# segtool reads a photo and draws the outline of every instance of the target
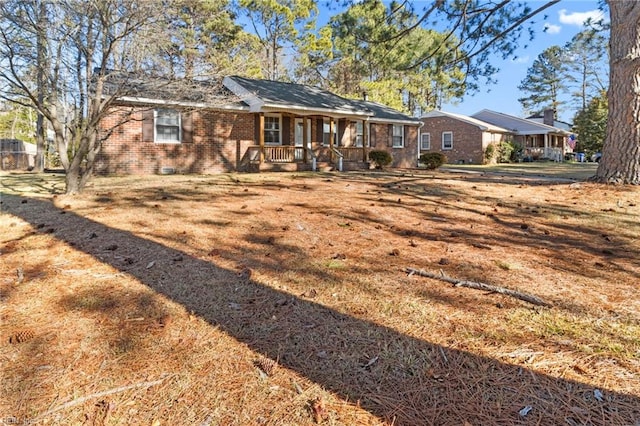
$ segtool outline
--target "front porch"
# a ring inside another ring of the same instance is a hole
[[[566,151],[565,135],[550,133],[546,134],[528,135],[523,137],[523,158],[531,160],[547,159],[558,162],[562,162]]]
[[[321,146],[314,149],[301,146],[267,146],[253,145],[248,147],[241,163],[242,167],[247,171],[257,172],[262,171],[344,171],[369,169],[368,149],[364,147],[329,147]]]
[[[255,117],[255,143],[247,147],[240,163],[240,169],[248,171],[302,171],[333,170],[337,171],[360,170],[369,168],[368,156],[369,126],[365,116],[339,116],[317,115],[304,116],[286,111],[281,112],[257,113]]]

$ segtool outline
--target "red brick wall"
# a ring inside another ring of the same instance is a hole
[[[242,157],[248,146],[254,144],[254,114],[207,110],[197,110],[191,112],[193,120],[193,143],[169,144],[142,142],[142,112],[138,109],[127,122],[116,127],[111,136],[104,142],[96,164],[96,173],[105,174],[158,174],[163,167],[170,167],[175,169],[177,173],[215,173],[237,171]],[[118,117],[116,113],[103,120],[102,129],[109,129],[118,123]]]
[[[390,136],[390,125],[385,123],[371,123],[370,128],[370,138],[371,150],[384,150],[390,152],[393,158],[391,167],[406,168],[413,168],[417,166],[418,150],[418,126],[404,126],[404,148],[395,148],[391,147]]]
[[[461,162],[468,163],[482,164],[484,155],[483,146],[483,132],[479,127],[450,117],[431,117],[427,118],[422,118],[424,125],[420,131],[422,133],[429,133],[431,141],[431,149],[428,151],[421,151],[421,153],[428,152],[440,152],[447,156],[448,163],[453,164]],[[452,132],[453,136],[453,149],[442,149],[442,136],[443,132]]]
[[[255,140],[256,125],[255,114],[250,113],[207,110],[197,110],[189,112],[192,116],[193,131],[193,142],[176,144],[142,142],[142,107],[132,114],[125,123],[117,125],[122,120],[116,112],[104,119],[102,125],[103,129],[115,128],[112,134],[103,144],[96,163],[96,174],[157,174],[164,168],[173,168],[178,173],[201,173],[205,174],[238,171],[243,169],[242,158],[245,154],[248,146],[258,144]],[[405,126],[404,148],[393,148],[389,146],[389,124],[371,123],[371,149],[382,149],[390,152],[394,160],[391,167],[417,167],[418,126]],[[322,147],[322,142],[319,138],[318,126],[322,126],[322,118],[315,117],[311,122],[311,134],[313,150]],[[295,119],[291,115],[289,130],[290,142],[294,143]],[[353,137],[350,123],[347,124],[342,141]]]

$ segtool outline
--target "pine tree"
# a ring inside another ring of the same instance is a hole
[[[553,46],[544,50],[534,61],[532,65],[528,70],[527,75],[521,82],[517,89],[529,95],[517,99],[528,114],[539,114],[548,109],[553,109],[556,118],[561,105],[564,103],[559,100],[559,95],[567,91],[564,62],[565,58],[564,50],[558,46]]]

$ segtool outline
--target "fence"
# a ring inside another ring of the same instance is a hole
[[[0,170],[6,171],[13,170],[30,170],[34,168],[35,162],[35,155],[27,152],[21,151],[8,151],[6,152],[0,152]]]

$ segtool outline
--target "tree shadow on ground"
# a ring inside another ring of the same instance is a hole
[[[315,382],[345,399],[359,402],[361,406],[380,418],[399,425],[520,424],[550,424],[631,425],[640,422],[640,397],[602,389],[603,397],[591,386],[562,378],[549,376],[518,366],[408,336],[393,329],[348,315],[301,297],[263,285],[246,274],[230,270],[121,230],[110,228],[69,211],[64,214],[49,201],[4,194],[2,209],[36,226],[42,223],[53,225],[55,237],[109,265],[134,277],[146,286],[180,304],[251,348]],[[93,310],[92,300],[76,296],[63,301],[67,306]],[[524,407],[533,407],[524,415],[519,414]]]

